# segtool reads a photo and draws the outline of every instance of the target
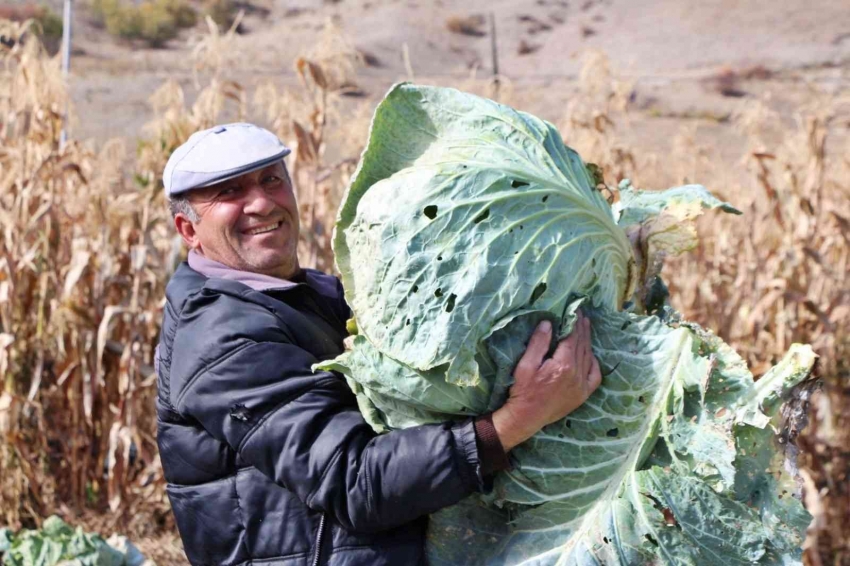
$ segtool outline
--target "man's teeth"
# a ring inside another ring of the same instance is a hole
[[[257,228],[249,231],[249,235],[255,235],[271,231],[276,229],[282,225],[282,221],[277,222],[277,223],[264,227]]]

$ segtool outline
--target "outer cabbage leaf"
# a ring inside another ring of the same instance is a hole
[[[746,424],[740,416],[758,413],[767,418],[779,404],[763,404],[766,389],[775,399],[805,378],[814,360],[809,347],[795,346],[770,375],[771,385],[755,383],[740,358],[716,337],[690,328],[671,329],[654,317],[610,313],[594,316],[594,351],[604,367],[614,363],[616,368],[587,402],[564,421],[551,425],[513,451],[515,470],[498,476],[495,496],[502,508],[475,497],[432,515],[428,543],[430,564],[636,565],[641,564],[797,564],[808,515],[793,493],[791,478],[781,469],[772,429]],[[633,322],[622,329],[624,319]]]
[[[619,186],[620,200],[613,205],[612,209],[619,225],[624,228],[634,225],[644,224],[649,220],[659,217],[665,212],[689,219],[693,219],[705,210],[719,209],[725,212],[739,215],[743,213],[729,203],[719,200],[701,185],[686,185],[662,191],[647,191],[634,189],[629,180],[623,180]]]
[[[678,255],[694,248],[698,242],[695,221],[703,212],[714,209],[733,214],[742,214],[731,205],[716,198],[701,185],[687,185],[660,191],[645,191],[634,189],[629,180],[625,179],[619,185],[619,201],[614,204],[612,209],[619,226],[625,231],[633,245],[635,262],[636,298],[644,311],[651,312],[658,309],[667,298],[668,291],[659,277],[665,257]]]
[[[427,371],[418,371],[383,354],[361,335],[355,337],[348,351],[334,359],[315,364],[314,369],[336,371],[344,375],[357,398],[360,411],[376,432],[385,432],[391,429],[433,423],[477,415],[494,410],[504,403],[508,389],[513,382],[513,369],[524,350],[534,328],[544,319],[556,324],[557,330],[551,344],[553,350],[558,338],[570,334],[574,323],[576,311],[585,300],[581,299],[569,303],[560,320],[548,311],[534,310],[520,310],[499,321],[482,341],[475,359],[482,369],[483,380],[473,386],[459,385],[446,381],[445,366]]]
[[[512,452],[516,468],[496,477],[494,493],[484,500],[477,496],[431,516],[428,548],[431,564],[589,564],[628,565],[656,563],[691,564],[707,560],[709,564],[789,564],[799,560],[799,546],[808,516],[796,498],[781,492],[789,489],[790,479],[783,473],[768,422],[784,392],[805,378],[814,360],[810,348],[795,346],[785,359],[756,384],[740,357],[715,336],[694,325],[672,328],[656,317],[591,310],[594,354],[600,359],[606,376],[601,387],[567,419],[551,425]],[[403,366],[366,345],[346,354],[349,366],[339,366],[385,428],[405,427],[483,412],[495,393],[447,383],[438,372],[422,373]],[[483,341],[489,360],[486,383],[515,364],[537,322],[553,315],[532,310],[506,319]],[[562,323],[568,333],[578,300],[570,304]],[[372,351],[372,359],[358,357],[357,351]]]
[[[596,305],[617,309],[630,294],[632,252],[603,195],[596,191],[579,156],[567,147],[552,124],[491,101],[449,89],[400,84],[394,87],[376,109],[367,147],[342,203],[335,230],[334,249],[348,300],[356,315],[359,331],[384,354],[416,370],[426,371],[445,365],[448,382],[473,385],[479,384],[478,345],[497,321],[524,307],[560,312],[571,294],[589,295]]]

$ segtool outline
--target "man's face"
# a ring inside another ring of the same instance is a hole
[[[286,278],[298,271],[297,247],[299,231],[299,217],[292,185],[281,161],[267,167],[209,187],[191,191],[187,198],[200,218],[199,222],[193,222],[183,214],[177,214],[175,221],[177,229],[190,247],[210,259],[236,269]]]

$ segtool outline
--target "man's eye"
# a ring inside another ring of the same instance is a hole
[[[238,192],[239,188],[238,186],[230,186],[223,189],[219,192],[219,196],[227,196],[232,195]]]
[[[279,177],[275,175],[269,175],[265,177],[264,176],[263,183],[268,184],[276,183],[280,181],[280,177]]]

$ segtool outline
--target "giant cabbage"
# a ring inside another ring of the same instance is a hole
[[[367,147],[342,203],[333,242],[337,263],[359,331],[344,354],[317,366],[344,374],[366,418],[378,432],[476,415],[498,408],[506,398],[514,367],[538,321],[552,320],[560,338],[570,334],[579,308],[593,321],[593,350],[603,368],[603,384],[582,407],[512,451],[513,469],[496,476],[492,494],[476,495],[431,517],[426,551],[431,564],[639,565],[644,564],[799,564],[802,535],[809,520],[774,442],[775,415],[786,392],[807,377],[815,358],[809,346],[795,345],[777,366],[756,382],[741,358],[715,335],[681,319],[665,302],[666,289],[658,276],[663,255],[687,251],[697,243],[692,220],[706,209],[739,212],[696,185],[645,193],[622,183],[618,202],[611,207],[578,155],[565,145],[553,125],[497,103],[451,89],[396,85],[376,109]]]

